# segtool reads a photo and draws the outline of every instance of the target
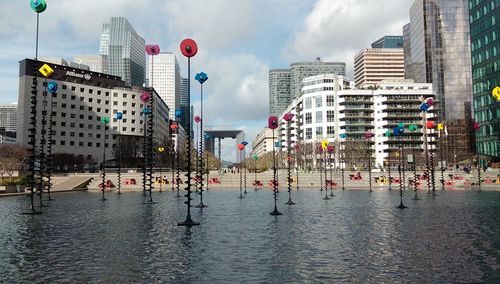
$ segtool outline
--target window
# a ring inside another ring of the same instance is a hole
[[[65,145],[65,140],[61,140],[60,143],[60,145]]]
[[[101,125],[96,125],[96,129],[99,130],[101,129]]]
[[[70,137],[75,137],[75,132],[70,132]]]
[[[311,124],[312,122],[312,113],[306,113],[305,116],[305,124]]]
[[[312,140],[312,128],[306,128],[306,139],[310,140],[311,138]]]
[[[96,147],[99,147],[97,148],[101,147],[101,144],[100,143],[96,143]]]
[[[327,95],[326,100],[326,105],[329,106],[334,106],[334,96],[332,95]]]
[[[123,106],[127,106],[127,102],[123,102]]]
[[[322,96],[317,96],[315,97],[316,107],[322,107]]]
[[[61,113],[61,117],[66,117],[66,113]]]
[[[333,138],[335,137],[334,126],[328,126],[327,129],[327,138]]]
[[[118,93],[113,93],[113,97],[118,97]]]
[[[316,111],[315,116],[316,123],[322,123],[322,111]]]
[[[322,138],[323,136],[323,127],[316,127],[316,138]]]
[[[311,97],[307,97],[306,99],[305,97],[305,101],[304,103],[305,107],[303,108],[308,109],[312,108],[312,99]]]
[[[92,142],[88,142],[87,146],[90,147],[92,147]]]
[[[60,133],[61,136],[66,136],[66,132],[65,131],[61,131],[61,135]]]
[[[89,138],[93,138],[93,134],[92,133],[88,133],[87,136]]]
[[[70,116],[70,118],[75,118],[76,117],[74,113],[71,113]]]
[[[82,138],[84,137],[84,133],[79,133],[79,137]]]
[[[135,99],[136,97],[136,95],[132,95],[132,99]]]
[[[75,85],[74,87],[73,85],[71,88],[71,91],[75,91],[76,89]]]
[[[100,95],[101,95],[101,91],[99,90],[97,90],[97,94]]]
[[[79,146],[83,146],[83,141],[79,141],[78,145],[79,143]]]
[[[61,122],[61,126],[65,127],[66,126],[66,122]]]
[[[84,106],[82,106],[84,105],[80,106],[80,110],[84,110]]]
[[[89,98],[88,102],[89,100],[89,102],[93,102],[93,98]]]
[[[62,89],[65,90],[67,89],[67,85],[63,84]]]
[[[66,108],[66,104],[64,103],[62,103],[61,106],[62,108]]]
[[[89,94],[92,94],[93,93],[93,89],[89,89]]]
[[[101,108],[97,108],[97,112],[101,112]]]
[[[100,139],[101,138],[101,134],[96,134],[96,139]]]
[[[79,128],[83,129],[84,128],[84,124],[80,123],[79,126]]]
[[[71,105],[71,109],[75,109],[76,105],[72,104]]]
[[[93,125],[92,124],[88,124],[88,129],[93,129]]]
[[[79,117],[80,119],[84,119],[84,115],[80,115]]]
[[[100,104],[101,104],[101,99],[97,99],[97,103]]]
[[[90,116],[89,114],[88,119],[89,120],[93,120],[93,116]]]
[[[328,110],[327,113],[327,122],[334,122],[334,111],[332,110]]]
[[[76,96],[75,95],[71,95],[71,100],[75,100],[76,98]]]
[[[123,96],[123,98],[127,98],[127,94],[124,93]]]
[[[82,92],[83,93],[85,89],[86,88],[80,88],[80,92]]]
[[[75,142],[74,141],[70,141],[70,146],[74,146],[75,144]]]
[[[75,127],[75,123],[70,123],[70,127],[73,127],[71,128]]]

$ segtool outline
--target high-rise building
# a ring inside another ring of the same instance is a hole
[[[0,131],[6,131],[13,132],[17,131],[17,115],[18,105],[16,104],[2,104],[4,105],[0,105]]]
[[[181,79],[179,66],[175,55],[170,52],[162,52],[155,56],[152,62],[149,56],[148,69],[148,84],[153,87],[167,105],[172,110],[170,113],[170,119],[174,120],[175,114],[175,110],[179,108],[181,104]]]
[[[145,49],[145,42],[143,38],[138,35],[126,18],[122,17],[111,17],[110,22],[103,25],[100,42],[99,54],[105,56],[107,63],[107,70],[109,74],[121,77],[129,86],[143,86],[145,79],[146,62]]]
[[[279,115],[287,108],[291,101],[290,85],[290,81],[291,75],[290,69],[275,69],[269,71],[269,110],[270,114],[275,116]]]
[[[481,155],[480,159],[496,162],[500,162],[500,102],[495,99],[492,95],[492,90],[500,84],[500,1],[492,1],[481,0],[477,1],[469,1],[470,15],[470,25],[471,41],[474,111],[475,120],[479,122],[481,126],[479,130],[476,134],[477,151]]]
[[[357,54],[354,58],[354,79],[356,88],[374,87],[384,79],[404,79],[404,63],[403,48],[373,48],[371,49],[364,49]]]
[[[307,77],[323,74],[333,74],[345,76],[346,72],[346,67],[345,63],[341,62],[323,62],[319,57],[313,62],[302,62],[292,63],[290,66],[291,75],[290,82],[291,101],[301,96],[302,80]]]
[[[318,58],[313,62],[298,62],[290,64],[290,69],[278,69],[270,70],[269,75],[269,98],[270,114],[275,115],[279,114],[294,100],[301,96],[302,80],[307,77],[322,74],[333,74],[345,76],[345,63],[339,62],[322,62],[320,58]]]
[[[74,56],[73,61],[78,64],[81,64],[89,66],[89,70],[93,72],[95,72],[107,74],[107,63],[106,56],[102,55],[78,55]]]
[[[187,122],[190,118],[190,122],[192,126],[193,118],[193,114],[191,110],[190,115],[191,117],[188,116],[189,106],[188,79],[186,78],[181,78],[180,91],[180,107],[182,114],[180,118],[180,122],[183,127],[186,128]]]
[[[372,48],[402,48],[403,46],[403,36],[395,36],[391,35],[393,36],[385,36],[374,42],[371,45]]]
[[[405,67],[410,69],[407,78],[423,83],[432,83],[438,101],[439,115],[439,120],[445,122],[449,134],[446,138],[446,148],[447,160],[451,160],[450,155],[455,162],[471,159],[471,146],[472,84],[469,21],[469,6],[467,0],[415,0],[410,9],[410,19],[409,32],[405,30],[405,36],[409,36],[409,51],[411,56]]]
[[[325,139],[336,145],[335,149],[339,150],[340,134],[346,134],[348,143],[344,145],[348,156],[345,164],[349,167],[367,167],[367,153],[368,141],[363,136],[367,131],[374,134],[371,144],[372,154],[372,166],[379,168],[386,168],[391,163],[393,168],[397,166],[395,155],[399,150],[401,139],[394,137],[387,137],[383,134],[392,130],[401,123],[407,125],[414,124],[418,125],[419,132],[409,133],[405,137],[406,149],[410,152],[422,153],[424,148],[423,123],[422,114],[419,108],[421,97],[426,98],[434,96],[431,83],[415,83],[411,80],[384,80],[378,84],[376,89],[349,89],[350,84],[344,77],[331,74],[324,74],[310,77],[304,79],[303,95],[292,103],[285,111],[296,114],[293,118],[291,123],[290,140],[292,148],[300,139],[300,148],[307,150],[303,152],[305,165],[316,166],[318,157],[315,153],[316,145],[321,141]],[[284,143],[288,140],[286,126],[283,122],[280,131],[280,137]],[[427,114],[428,119],[434,120],[434,111]],[[301,110],[300,115],[295,111],[298,106]],[[336,160],[335,165],[339,166],[340,161]],[[436,143],[430,143],[431,147]],[[338,153],[334,156],[339,157]]]
[[[89,161],[93,160],[102,162],[102,153],[105,146],[107,159],[114,160],[113,151],[121,137],[122,141],[142,141],[144,122],[143,107],[140,97],[142,93],[149,90],[142,87],[128,87],[119,77],[48,63],[54,72],[48,79],[58,84],[57,94],[52,96],[46,94],[46,80],[38,80],[38,87],[36,122],[36,140],[40,141],[42,130],[42,112],[44,108],[52,117],[52,153],[70,153]],[[25,59],[20,62],[17,138],[18,144],[27,145],[29,137],[31,110],[31,102],[30,95],[32,84],[33,70],[37,70],[46,62]],[[163,143],[170,138],[169,119],[169,108],[154,91],[154,143]],[[109,122],[106,133],[106,142],[104,142],[104,128],[101,121],[101,117],[109,117]],[[118,122],[115,116],[116,112],[122,112],[124,118]]]

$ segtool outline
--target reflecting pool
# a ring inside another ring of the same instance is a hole
[[[175,283],[179,282],[228,283],[312,283],[415,282],[500,282],[500,192],[445,191],[434,197],[421,192],[422,200],[414,201],[408,196],[404,203],[410,208],[398,210],[399,198],[397,191],[336,190],[333,198],[327,201],[322,199],[324,194],[316,190],[293,191],[292,198],[296,205],[285,205],[289,195],[283,190],[279,195],[278,209],[284,214],[276,217],[269,215],[273,208],[272,192],[268,190],[250,191],[243,200],[238,199],[239,191],[233,190],[205,191],[204,201],[209,207],[202,209],[192,208],[192,218],[202,225],[189,228],[176,226],[178,222],[185,220],[185,198],[177,199],[174,192],[152,193],[157,204],[143,204],[142,193],[107,194],[108,201],[101,202],[99,193],[84,192],[55,194],[49,208],[42,208],[43,214],[35,216],[22,215],[29,202],[27,197],[0,198],[0,282],[12,283],[41,282]],[[199,203],[196,193],[193,205]]]

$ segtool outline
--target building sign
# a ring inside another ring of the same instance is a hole
[[[70,76],[75,77],[82,78],[86,80],[91,80],[91,75],[87,73],[88,74],[81,74],[71,71],[67,71],[66,74],[66,76]]]

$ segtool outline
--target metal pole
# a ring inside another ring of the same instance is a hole
[[[106,169],[105,171],[106,163],[106,124],[104,123],[103,148],[103,153],[102,172],[102,199],[100,200],[104,201],[106,200],[105,196],[106,178]]]
[[[273,192],[274,204],[274,208],[273,212],[270,213],[270,215],[276,215],[274,216],[281,215],[283,214],[277,210],[277,196],[278,192],[277,177],[276,167],[275,148],[276,148],[274,144],[275,136],[275,131],[273,128],[272,140],[273,146],[273,156],[272,154],[273,160]]]

